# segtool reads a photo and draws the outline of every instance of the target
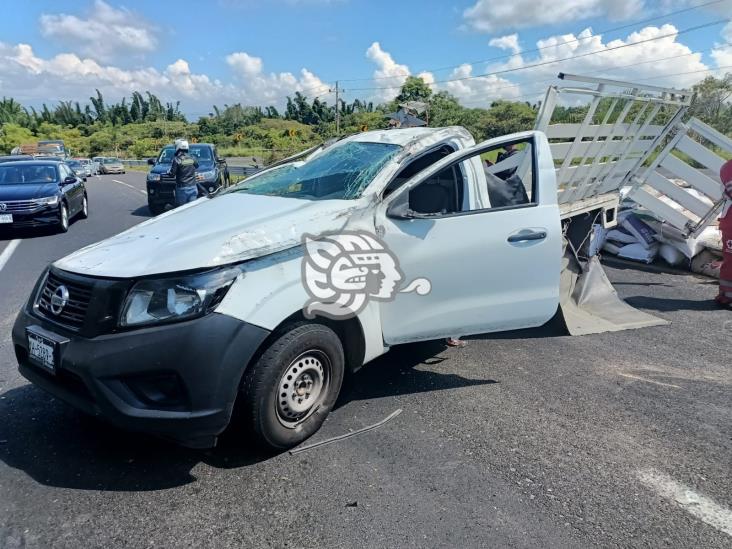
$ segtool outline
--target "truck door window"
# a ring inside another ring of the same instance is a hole
[[[527,206],[536,203],[536,189],[533,140],[528,140],[508,142],[489,149],[480,151],[467,158],[448,166],[425,180],[409,191],[408,199],[409,209],[418,214],[434,216],[495,209]]]
[[[483,153],[480,155],[488,192],[491,208],[507,207],[525,205],[533,203],[534,188],[533,149],[533,144],[531,140],[509,143]]]
[[[384,198],[390,194],[415,175],[446,156],[455,152],[454,148],[448,145],[444,145],[428,152],[411,161],[398,172],[382,193]]]
[[[409,207],[412,211],[422,214],[449,214],[461,211],[464,183],[464,179],[459,165],[453,165],[441,171],[424,181],[409,192]]]

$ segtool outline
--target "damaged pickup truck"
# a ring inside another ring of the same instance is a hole
[[[591,81],[591,88],[550,88],[535,129],[475,144],[469,132],[459,127],[368,131],[310,151],[261,172],[211,198],[203,198],[56,261],[42,274],[13,328],[13,342],[22,375],[76,407],[128,429],[151,433],[191,447],[211,447],[229,423],[237,402],[254,439],[275,448],[292,448],[318,430],[335,403],[344,377],[400,343],[540,326],[560,311],[571,334],[651,326],[664,322],[620,302],[597,260],[588,253],[593,225],[613,226],[622,188],[643,198],[648,206],[661,195],[648,185],[660,182],[677,201],[687,202],[686,189],[658,174],[666,149],[683,143],[691,126],[681,124],[690,96],[681,92],[608,81]],[[560,93],[579,93],[591,98],[586,120],[574,127],[550,123]],[[671,222],[687,233],[697,231],[713,217],[713,207],[687,218],[663,202]],[[684,163],[685,179],[716,201],[722,198],[709,176]],[[695,158],[713,170],[718,155],[694,141]],[[595,113],[602,100],[607,111]]]

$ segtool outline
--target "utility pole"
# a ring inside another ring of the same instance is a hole
[[[340,82],[336,81],[335,90],[335,101],[336,111],[335,115],[336,123],[336,135],[338,136],[340,132],[340,118],[339,95],[339,83]]]

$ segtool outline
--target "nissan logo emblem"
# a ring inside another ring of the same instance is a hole
[[[69,290],[63,285],[59,285],[53,293],[51,297],[51,301],[50,305],[51,311],[54,315],[60,315],[64,308],[67,304],[69,300]]]
[[[0,203],[0,212],[5,211],[6,211],[7,207],[8,206],[4,203]]]

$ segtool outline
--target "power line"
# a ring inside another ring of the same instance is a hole
[[[554,60],[530,64],[517,67],[499,70],[476,75],[436,81],[426,84],[430,86],[445,83],[469,80],[510,73],[572,60],[605,53],[650,42],[699,30],[724,23],[729,22],[731,19],[722,19],[691,27],[672,33],[662,35],[630,43],[595,51]],[[400,89],[402,85],[396,86],[351,88],[351,91],[379,90]]]
[[[715,72],[719,70],[732,69],[732,65],[726,65],[728,66],[723,66],[712,69],[699,70],[695,71],[689,71],[655,76],[646,78],[634,79],[638,81],[643,81],[669,77],[700,73]],[[507,99],[507,100],[514,101],[524,98],[535,98],[546,91],[546,88],[541,88],[532,92],[528,92],[519,96]],[[470,102],[461,103],[462,106],[469,106],[474,102],[470,101]],[[595,75],[605,71],[601,71],[590,74]]]
[[[494,57],[483,60],[438,68],[428,69],[424,69],[417,72],[438,72],[451,69],[458,68],[466,64],[471,65],[475,65],[510,58],[527,53],[533,53],[560,46],[579,42],[605,34],[647,23],[653,21],[695,10],[726,1],[727,0],[714,0],[712,1],[700,4],[676,11],[668,12],[664,14],[594,33],[592,36],[579,38],[552,45],[523,50],[519,50],[513,53]],[[366,78],[339,79],[340,82],[372,81],[399,78],[410,76],[410,73],[389,76]]]

